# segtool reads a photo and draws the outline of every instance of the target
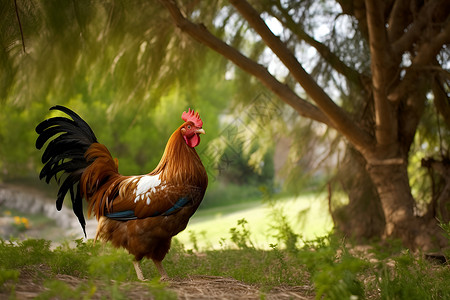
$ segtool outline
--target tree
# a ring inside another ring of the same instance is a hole
[[[438,238],[435,225],[415,215],[415,200],[412,195],[407,170],[411,145],[428,101],[428,93],[432,93],[436,107],[447,123],[450,104],[448,100],[448,74],[445,70],[448,51],[447,45],[450,41],[450,8],[445,1],[377,1],[373,0],[335,1],[341,10],[333,17],[337,18],[341,14],[349,16],[361,38],[360,42],[368,45],[367,55],[370,60],[370,70],[364,70],[339,51],[333,51],[332,46],[317,40],[307,32],[303,22],[314,1],[299,3],[276,1],[249,2],[236,0],[229,1],[233,7],[233,13],[237,12],[247,25],[278,58],[288,70],[293,79],[303,88],[310,102],[292,88],[276,79],[267,68],[244,54],[242,50],[235,47],[213,34],[209,27],[211,23],[203,22],[204,14],[200,7],[180,6],[174,0],[160,0],[167,10],[175,25],[183,32],[227,58],[237,66],[258,79],[283,101],[295,109],[299,115],[325,124],[342,134],[363,158],[365,166],[380,199],[386,224],[385,236],[401,238],[405,244],[413,248],[418,247],[426,249],[438,245],[431,239]],[[327,63],[329,68],[340,75],[340,80],[344,80],[351,90],[357,89],[360,96],[353,99],[368,111],[363,120],[357,120],[343,105],[339,105],[339,99],[333,99],[306,70],[295,54],[296,49],[291,43],[308,43]],[[275,17],[289,33],[283,39],[275,35],[264,20],[263,15]]]
[[[234,71],[236,80],[258,81],[277,96],[301,117],[324,125],[342,135],[349,145],[348,157],[349,165],[358,163],[353,182],[346,184],[354,207],[361,207],[369,194],[371,208],[379,209],[385,236],[401,238],[408,247],[428,249],[442,244],[435,218],[439,215],[437,210],[421,217],[415,214],[416,199],[412,195],[408,172],[414,152],[416,133],[434,120],[433,128],[439,127],[441,157],[423,164],[439,176],[434,195],[439,207],[448,208],[448,192],[450,184],[448,177],[448,129],[450,118],[448,61],[450,36],[449,7],[445,0],[424,1],[410,0],[373,0],[275,1],[187,1],[159,0],[160,6],[153,2],[127,1],[35,2],[30,0],[21,2],[2,2],[0,23],[2,48],[0,64],[3,68],[1,98],[10,98],[15,105],[30,107],[30,103],[56,97],[74,98],[81,92],[84,101],[106,101],[108,111],[113,116],[139,98],[139,108],[153,108],[166,90],[179,86],[187,87],[204,66],[207,48],[217,52],[249,76],[245,76],[229,65],[228,70]],[[271,70],[270,59],[275,56],[286,69],[279,72]],[[307,47],[315,51],[314,57],[303,55]],[[360,186],[364,188],[364,193],[351,193]],[[371,211],[367,211],[360,219],[369,219]],[[317,30],[325,25],[325,35]],[[282,29],[277,31],[273,24]]]

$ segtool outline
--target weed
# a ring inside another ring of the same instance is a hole
[[[75,248],[75,249],[64,246],[65,247],[59,247],[56,249],[54,251],[55,256],[50,265],[53,272],[61,274],[64,274],[76,276],[85,276],[89,273],[87,272],[88,262],[88,257],[86,257],[84,253],[82,253]]]
[[[442,222],[441,221],[439,226],[443,229],[445,237],[449,240],[450,240],[450,222],[446,223]]]
[[[272,244],[268,245],[272,248],[272,252],[275,256],[278,263],[276,268],[278,271],[278,279],[280,283],[284,282],[285,280],[285,276],[286,272],[284,271],[288,270],[288,267],[284,256],[282,252],[278,249],[276,244]]]
[[[46,290],[35,298],[39,300],[48,299],[90,299],[94,294],[96,290],[95,286],[91,284],[85,284],[83,283],[78,286],[74,288],[65,282],[57,280],[47,280],[44,284]]]
[[[376,243],[372,243],[371,247],[371,251],[375,256],[377,258],[381,260],[387,259],[391,257],[399,255],[404,249],[402,242],[400,239],[388,239],[381,242]]]
[[[32,239],[27,240],[14,242],[15,241],[11,241],[7,242],[3,240],[0,240],[0,265],[6,268],[17,268],[29,265],[34,265],[44,263],[50,260],[53,254],[50,249],[51,242],[46,240],[38,239],[40,240]]]
[[[346,255],[334,264],[327,264],[321,265],[313,276],[313,280],[316,288],[316,298],[320,299],[323,295],[330,299],[348,299],[355,295],[358,298],[364,298],[364,289],[362,283],[359,281],[357,276],[367,265],[366,263],[354,257]]]
[[[369,265],[368,263],[351,255],[342,241],[335,235],[330,235],[318,238],[313,241],[305,242],[305,245],[298,255],[307,268],[312,277],[316,292],[316,299],[324,297],[328,299],[348,299],[353,296],[354,297],[363,298],[365,293],[363,285],[358,277]]]
[[[135,272],[132,266],[132,259],[130,255],[123,251],[115,251],[112,253],[106,253],[102,255],[96,257],[92,257],[87,260],[89,274],[95,278],[99,278],[105,280],[110,280],[123,281],[135,278]]]
[[[271,215],[274,221],[274,225],[271,225],[271,229],[277,233],[274,236],[278,241],[283,244],[287,251],[294,253],[298,252],[297,243],[300,236],[294,232],[290,224],[287,219],[287,217],[284,213],[282,209],[273,207],[271,210]]]
[[[239,249],[241,249],[256,248],[250,238],[250,232],[247,226],[248,223],[245,218],[244,218],[237,221],[237,227],[230,228],[231,240]]]
[[[156,277],[155,279],[149,282],[147,286],[150,293],[153,297],[156,300],[166,300],[177,299],[177,296],[175,292],[169,291],[166,289],[166,285],[161,283]]]
[[[439,226],[442,228],[444,237],[450,242],[450,220],[448,223],[440,222]],[[450,249],[448,246],[445,252],[446,258],[447,256],[447,262],[450,258]]]
[[[447,282],[450,282],[450,269],[446,266],[435,265],[423,259],[417,258],[407,251],[393,260],[395,266],[391,266],[385,263],[380,263],[375,273],[377,278],[376,283],[377,287],[380,291],[380,298],[383,299],[448,299],[450,296],[450,287]]]
[[[197,237],[194,231],[189,231],[189,237],[192,244],[193,250],[197,251],[198,252],[199,250]]]
[[[2,290],[3,289],[5,284],[16,283],[18,280],[20,272],[16,270],[12,269],[8,269],[0,268],[0,290]]]

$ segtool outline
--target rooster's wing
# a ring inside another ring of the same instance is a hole
[[[109,202],[105,216],[109,218],[123,221],[128,220],[160,216],[167,216],[176,213],[182,208],[192,206],[201,201],[204,191],[199,187],[188,185],[176,185],[159,180],[159,175],[144,175],[140,176],[132,176],[127,178],[120,183],[116,198]]]

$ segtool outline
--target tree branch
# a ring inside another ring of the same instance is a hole
[[[437,110],[442,116],[448,127],[450,127],[450,100],[447,94],[445,86],[446,82],[444,78],[442,78],[441,74],[437,73],[434,77],[432,83],[432,89],[434,96],[434,103]]]
[[[343,134],[351,143],[361,151],[367,150],[373,146],[373,142],[372,138],[358,127],[340,107],[335,104],[332,100],[308,73],[304,69],[294,56],[278,37],[275,36],[260,17],[258,12],[246,1],[242,0],[230,0],[230,2],[247,21],[252,28],[257,32],[267,45],[279,58],[288,69],[297,81],[318,106],[333,122],[337,130]]]
[[[248,73],[256,77],[268,88],[282,99],[286,103],[295,109],[300,115],[325,124],[334,128],[334,126],[330,119],[325,115],[314,105],[301,98],[286,85],[281,83],[270,74],[266,68],[245,56],[240,52],[212,34],[204,25],[193,23],[183,16],[176,4],[174,0],[159,0],[168,10],[176,26],[196,40],[222,55],[229,60]]]
[[[425,2],[425,3],[415,15],[417,16],[410,26],[406,32],[404,32],[405,28],[390,28],[390,40],[392,43],[392,48],[394,52],[394,56],[400,56],[406,51],[412,48],[413,44],[419,40],[423,33],[424,29],[428,24],[433,22],[431,16],[432,14],[441,3],[434,1]],[[399,12],[397,13],[405,15],[411,13],[408,8],[408,11]],[[392,25],[396,27],[401,27],[394,24]],[[403,35],[399,35],[401,30]],[[396,8],[400,10],[401,6]],[[397,32],[394,37],[394,31]],[[396,16],[392,16],[393,19]],[[406,10],[406,6],[404,9]]]
[[[18,23],[20,31],[22,43],[22,49],[24,54],[26,54],[26,50],[24,37],[23,30],[19,14],[19,12],[17,4],[17,0],[14,0],[15,10],[16,16]]]
[[[416,79],[416,73],[421,72],[430,71],[432,68],[428,65],[432,63],[438,53],[444,44],[450,43],[450,21],[447,21],[447,25],[443,28],[441,32],[435,36],[427,43],[422,44],[417,51],[417,55],[413,58],[411,66],[407,68],[404,76],[402,80],[393,91],[392,90],[388,96],[390,101],[395,102],[399,101],[403,97],[412,91],[416,87],[415,83]]]
[[[448,18],[446,26],[442,28],[441,32],[436,35],[427,43],[423,43],[420,47],[417,53],[412,62],[412,65],[416,66],[419,65],[424,65],[430,63],[436,56],[442,48],[444,44],[450,44],[450,18]]]
[[[390,47],[387,40],[387,36],[383,13],[383,8],[380,2],[376,0],[366,0],[366,6],[367,22],[369,34],[369,39],[371,58],[372,81],[375,109],[376,137],[379,144],[384,146],[392,144],[396,140],[397,134],[397,128],[394,127],[394,121],[392,108],[387,98],[387,88],[393,77],[388,74],[396,74],[397,72],[392,72],[393,64],[389,51]]]
[[[411,15],[407,12],[409,12],[410,0],[397,0],[393,5],[393,6],[389,15],[388,25],[389,23],[388,32],[388,37],[390,42],[394,42],[404,34],[405,29],[411,20]]]
[[[324,44],[318,41],[305,32],[300,24],[297,24],[292,18],[288,11],[281,6],[279,1],[275,4],[282,15],[282,16],[272,11],[270,13],[276,18],[287,28],[293,32],[298,38],[304,41],[316,49],[323,59],[335,70],[342,75],[349,81],[356,85],[359,89],[364,90],[364,86],[363,82],[366,78],[361,74],[347,65],[334,53]]]
[[[368,40],[368,30],[367,25],[365,5],[364,0],[336,0],[336,2],[338,2],[342,9],[343,13],[351,16],[356,18],[358,22],[358,26],[361,32],[361,33],[366,40]]]

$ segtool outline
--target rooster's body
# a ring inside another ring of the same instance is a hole
[[[89,214],[94,214],[99,220],[96,237],[111,242],[114,246],[126,248],[135,258],[134,264],[138,278],[142,280],[143,276],[138,263],[144,256],[153,260],[162,277],[168,277],[161,263],[169,249],[172,237],[185,229],[190,218],[195,212],[202,201],[207,185],[207,177],[205,169],[194,148],[200,141],[199,134],[204,133],[199,116],[192,111],[183,113],[182,117],[185,122],[171,135],[159,165],[149,174],[137,176],[124,176],[119,174],[117,160],[113,159],[107,148],[98,142],[92,130],[79,116],[69,109],[61,106],[51,107],[72,116],[72,120],[64,117],[56,117],[44,121],[35,128],[39,136],[36,142],[36,148],[41,149],[48,139],[60,134],[49,143],[42,157],[44,165],[40,175],[41,179],[45,177],[47,182],[61,172],[67,175],[58,192],[57,209],[61,209],[65,195],[70,191],[74,212],[85,231],[85,223],[82,206],[82,197],[89,202]]]

